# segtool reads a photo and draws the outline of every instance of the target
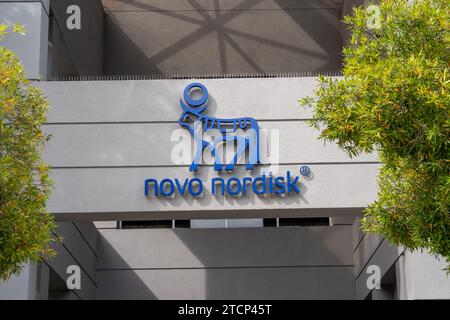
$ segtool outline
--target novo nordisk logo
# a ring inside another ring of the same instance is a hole
[[[190,83],[184,90],[184,102],[180,98],[180,105],[183,111],[178,121],[182,127],[188,129],[193,137],[196,144],[196,148],[193,161],[189,169],[191,171],[197,171],[200,162],[205,148],[209,149],[214,159],[214,170],[221,172],[223,168],[230,171],[234,169],[237,163],[238,159],[248,151],[248,160],[246,163],[246,170],[252,170],[256,164],[260,164],[259,127],[257,121],[253,118],[248,117],[228,119],[214,118],[203,114],[207,107],[208,97],[208,90],[202,83]],[[230,163],[223,163],[222,156],[219,151],[219,146],[229,142],[236,143],[236,150],[233,158]],[[209,143],[203,139],[204,133],[213,130],[217,130],[221,134]],[[195,99],[191,96],[196,91],[201,94],[199,98]],[[240,131],[244,132],[239,135]]]
[[[180,98],[180,105],[183,111],[178,121],[179,125],[188,130],[194,139],[196,146],[192,163],[188,170],[196,172],[202,159],[204,150],[208,149],[214,159],[214,171],[233,171],[240,157],[246,156],[245,168],[250,171],[257,165],[261,164],[260,153],[260,129],[256,119],[249,117],[226,119],[210,117],[204,114],[208,101],[208,90],[202,83],[191,83],[184,90],[183,96],[184,100]],[[299,177],[287,171],[285,176],[274,176],[270,173],[254,177],[246,177],[240,178],[233,176],[226,178],[218,176],[210,180],[211,195],[228,195],[236,197],[244,196],[250,191],[257,195],[266,196],[284,196],[288,194],[300,194]],[[158,196],[171,197],[178,193],[182,196],[187,193],[194,197],[203,196],[204,192],[204,181],[198,177],[179,179],[164,178],[159,181],[153,178],[144,179],[144,195],[148,197],[152,194]],[[225,164],[222,160],[223,156],[219,150],[219,146],[230,141],[236,146],[232,160]],[[220,133],[209,142],[204,138],[204,134],[213,130]],[[300,174],[306,178],[311,174],[309,167],[303,165],[300,169]]]

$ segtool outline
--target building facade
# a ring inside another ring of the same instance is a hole
[[[0,1],[0,22],[25,24],[27,36],[11,35],[2,43],[16,52],[24,64],[27,75],[46,94],[51,106],[44,130],[54,136],[44,150],[44,158],[51,166],[55,188],[47,207],[58,222],[58,233],[64,240],[54,245],[58,256],[38,265],[28,264],[20,275],[0,285],[0,299],[450,299],[450,281],[444,271],[445,261],[441,258],[392,246],[385,238],[362,233],[358,222],[365,207],[377,198],[376,178],[379,162],[376,153],[350,158],[334,144],[318,141],[318,132],[307,124],[312,111],[299,106],[298,99],[313,94],[319,73],[338,78],[342,61],[341,50],[348,36],[341,21],[360,2],[347,0],[214,0],[170,1],[148,0],[125,1],[117,0],[52,0],[30,1]],[[79,285],[72,289],[68,284],[76,273],[79,269]],[[203,158],[198,164],[194,159],[198,149]],[[200,123],[200,139],[194,123]]]

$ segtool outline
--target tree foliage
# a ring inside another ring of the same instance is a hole
[[[0,47],[0,280],[6,280],[12,275],[20,272],[22,265],[29,261],[38,262],[42,257],[55,254],[49,246],[52,240],[51,232],[55,227],[52,216],[45,210],[45,204],[50,192],[51,182],[48,176],[49,167],[42,161],[41,156],[42,147],[49,137],[42,132],[41,125],[46,122],[46,112],[48,104],[40,90],[29,83],[25,77],[23,66],[13,52],[4,47]],[[8,33],[6,25],[0,25],[0,41]],[[13,27],[15,32],[24,33],[23,27],[17,25]]]
[[[302,105],[313,106],[311,125],[320,130],[322,139],[335,142],[351,156],[366,152],[377,151],[382,164],[378,178],[379,189],[377,200],[369,205],[362,220],[363,230],[384,235],[392,244],[404,246],[412,250],[422,248],[441,255],[450,261],[450,171],[449,148],[450,136],[449,65],[450,59],[449,42],[450,0],[384,0],[377,6],[361,7],[354,9],[353,14],[344,20],[352,35],[344,53],[343,78],[320,78],[314,96],[300,100]]]

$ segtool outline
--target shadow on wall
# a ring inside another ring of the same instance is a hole
[[[204,299],[211,299],[354,299],[355,294],[352,263],[349,259],[351,250],[345,246],[351,247],[351,238],[349,243],[343,229],[336,228],[333,232],[330,227],[284,227],[280,228],[243,228],[199,230],[205,234],[209,234],[204,240],[200,237],[194,237],[184,230],[175,230],[176,235],[205,267],[197,276],[200,280],[204,281]],[[335,245],[340,242],[340,246]]]
[[[351,226],[339,227],[288,227],[281,229],[273,228],[205,229],[161,229],[109,230],[99,237],[97,273],[97,290],[96,299],[320,299],[352,299],[356,296],[353,276]]]
[[[209,2],[198,0],[179,1],[175,4],[152,0],[141,1],[129,0],[104,0],[106,14],[105,19],[105,43],[104,70],[105,74],[202,74],[296,72],[336,71],[340,68],[342,43],[341,22],[342,3],[329,0],[308,0],[304,1],[280,0],[269,1],[259,0],[231,1],[232,5],[216,0]]]
[[[97,268],[96,273],[96,287],[95,300],[105,300],[133,299],[157,300],[158,298],[151,290],[147,284],[139,277],[139,270],[133,270],[109,242],[105,238],[100,231],[97,244],[98,254],[104,256],[97,258],[102,260],[107,264],[112,262],[112,264],[120,266],[120,268],[114,269],[107,269]]]

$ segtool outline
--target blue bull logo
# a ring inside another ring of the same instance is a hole
[[[210,117],[203,114],[207,107],[208,97],[208,90],[202,83],[191,83],[183,90],[184,101],[180,98],[180,105],[183,111],[178,123],[184,128],[188,129],[196,143],[196,148],[193,161],[189,169],[191,171],[197,171],[199,163],[202,157],[204,149],[208,148],[214,158],[214,170],[221,171],[225,166],[225,170],[234,170],[238,159],[248,150],[248,159],[246,166],[246,170],[252,170],[256,164],[260,164],[259,129],[257,121],[253,118],[247,117],[241,118],[223,119]],[[233,158],[231,162],[227,164],[222,164],[222,160],[218,150],[219,144],[230,142],[236,143],[237,147]],[[217,130],[222,134],[209,143],[203,139],[203,133],[214,129]],[[197,100],[190,96],[194,91],[200,91],[200,96]],[[244,135],[239,135],[237,130],[244,131]]]

